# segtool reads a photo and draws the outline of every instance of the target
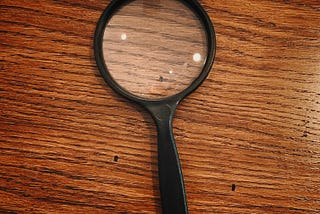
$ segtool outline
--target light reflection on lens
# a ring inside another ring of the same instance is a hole
[[[196,62],[200,62],[201,60],[201,55],[199,53],[195,53],[193,56],[193,60]]]
[[[121,38],[123,41],[127,39],[127,37],[126,33],[122,33],[121,36]]]

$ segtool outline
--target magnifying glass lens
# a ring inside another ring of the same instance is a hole
[[[199,18],[194,11],[181,1],[177,0],[134,0],[127,3],[118,9],[110,19],[105,28],[102,47],[104,61],[110,75],[117,84],[124,90],[135,96],[145,99],[162,99],[179,93],[189,87],[202,71],[208,54],[208,43],[205,29]]]

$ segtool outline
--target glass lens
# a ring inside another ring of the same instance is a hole
[[[119,85],[125,90],[143,99],[160,99],[174,95],[189,87],[190,85],[201,73],[207,57],[207,41],[206,32],[200,20],[194,12],[180,0],[135,0],[130,1],[119,9],[115,13],[111,18],[106,27],[103,40],[103,54],[107,69],[114,80]]]

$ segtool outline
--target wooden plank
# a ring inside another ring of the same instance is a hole
[[[58,1],[24,1],[2,0],[0,6],[0,209],[2,213],[161,213],[157,173],[157,149],[155,125],[145,110],[113,92],[103,80],[96,66],[93,53],[93,39],[96,23],[109,1],[62,0]],[[244,0],[216,1],[200,0],[214,24],[217,35],[217,57],[210,75],[200,88],[180,104],[174,119],[174,133],[182,164],[190,213],[320,213],[320,207],[320,49],[320,3],[315,0],[264,0],[258,1]]]

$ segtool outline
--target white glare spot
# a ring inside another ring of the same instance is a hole
[[[169,74],[173,74],[173,71],[171,70],[169,70]]]
[[[193,60],[196,62],[200,62],[201,60],[201,55],[199,53],[195,53],[193,56]]]
[[[122,33],[121,35],[121,39],[124,40],[128,39],[127,38],[127,37],[126,33]]]

